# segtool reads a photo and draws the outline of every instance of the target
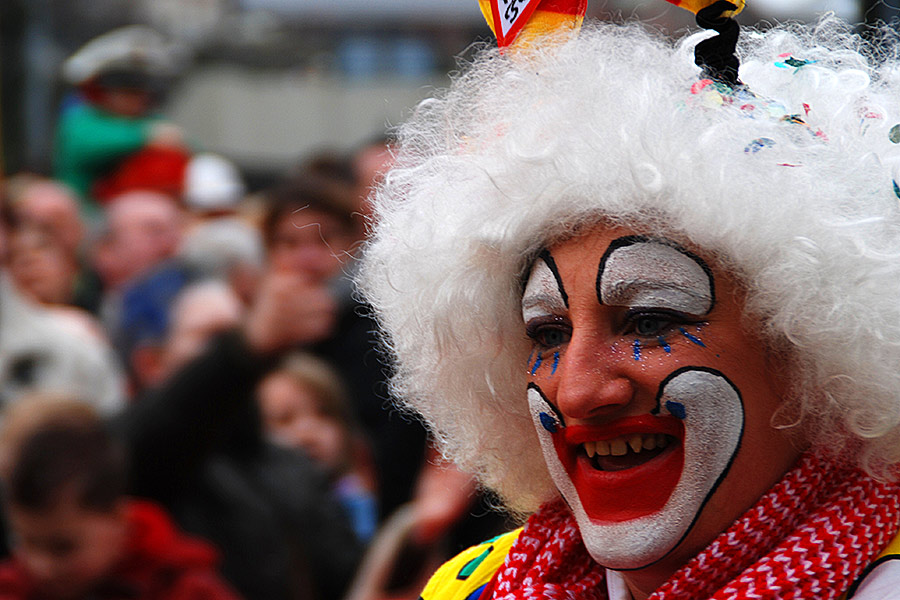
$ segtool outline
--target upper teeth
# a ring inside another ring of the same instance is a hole
[[[636,453],[640,452],[645,449],[650,450],[657,448],[663,448],[668,444],[667,436],[663,434],[636,434],[629,436],[625,436],[603,441],[585,442],[583,445],[588,457],[613,455],[614,456],[622,456],[626,454],[629,448]]]

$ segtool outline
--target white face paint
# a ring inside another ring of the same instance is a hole
[[[565,437],[565,429],[538,390],[532,387],[528,391],[529,406],[551,477],[573,511],[588,551],[599,564],[612,569],[635,569],[649,565],[663,557],[683,539],[728,468],[740,445],[744,416],[742,401],[737,391],[723,375],[709,371],[687,368],[665,382],[660,395],[660,416],[672,415],[667,406],[681,405],[676,410],[684,413],[683,467],[675,487],[664,506],[656,512],[623,522],[604,522],[602,514],[589,514],[585,507],[591,500],[581,496],[592,494],[590,489],[578,489],[573,480],[573,466],[564,467],[558,447],[563,441],[554,443],[553,436]],[[549,431],[554,427],[549,418],[556,422],[556,433]],[[658,482],[648,481],[646,487],[654,487]]]
[[[713,289],[710,282],[710,276],[702,263],[689,255],[669,245],[655,241],[639,241],[625,245],[611,246],[601,263],[601,277],[598,287],[601,304],[620,306],[668,308],[692,315],[705,315],[713,306]]]
[[[547,259],[539,258],[535,263],[523,294],[522,306],[524,322],[528,322],[535,318],[551,315],[564,315],[567,309],[567,303],[556,277],[548,264]]]
[[[665,242],[630,235],[613,240],[594,264],[577,261],[567,269],[597,269],[596,284],[589,298],[585,289],[569,289],[570,299],[549,253],[535,263],[523,296],[523,316],[538,349],[528,393],[529,406],[551,477],[576,516],[585,545],[598,564],[614,569],[639,569],[658,561],[675,548],[688,533],[725,474],[739,449],[744,429],[744,409],[739,392],[722,373],[702,365],[670,370],[664,361],[626,376],[620,363],[641,364],[637,349],[632,358],[594,344],[586,350],[597,371],[565,373],[561,376],[597,380],[597,391],[587,393],[587,402],[596,401],[595,412],[578,406],[580,418],[570,418],[565,404],[551,404],[564,390],[555,369],[582,325],[577,311],[600,311],[586,323],[606,323],[611,331],[618,332],[624,318],[631,333],[591,334],[581,339],[608,339],[613,344],[638,348],[642,340],[670,349],[654,331],[659,322],[666,333],[694,350],[706,347],[683,326],[707,315],[716,304],[712,274],[701,259]],[[617,440],[657,436],[668,439],[668,447],[643,454],[635,450],[635,463],[601,469],[585,451],[594,442],[610,444]],[[599,389],[610,378],[627,377],[632,398],[618,398],[613,412]],[[541,354],[554,353],[553,368],[541,367]],[[539,390],[551,390],[549,397]]]

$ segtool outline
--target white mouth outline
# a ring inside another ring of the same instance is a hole
[[[691,531],[711,498],[727,475],[742,445],[745,422],[744,402],[740,392],[730,379],[718,370],[701,366],[686,366],[670,373],[660,384],[652,414],[670,414],[663,401],[666,396],[683,404],[693,399],[683,393],[673,397],[671,387],[687,383],[689,388],[697,386],[696,379],[675,381],[686,374],[702,374],[707,384],[718,384],[721,379],[733,393],[732,399],[719,394],[708,403],[701,389],[696,395],[701,401],[714,405],[688,411],[685,421],[684,464],[681,476],[666,505],[656,513],[621,523],[597,525],[586,513],[576,489],[557,453],[550,433],[542,423],[541,413],[554,415],[559,427],[566,427],[561,414],[546,398],[539,386],[532,383],[528,385],[528,403],[550,475],[575,516],[586,547],[594,559],[603,566],[623,571],[645,568],[661,560],[679,545]],[[720,427],[728,419],[709,418],[716,413],[716,408],[736,409],[725,415],[738,419],[737,427]],[[712,427],[712,443],[708,435],[693,435],[699,428]],[[707,451],[709,447],[730,447],[729,453]],[[678,516],[685,520],[688,514],[691,520],[680,527]],[[695,497],[705,489],[702,500],[697,502]],[[694,427],[688,425],[698,420],[704,420]],[[718,473],[714,480],[708,472]]]

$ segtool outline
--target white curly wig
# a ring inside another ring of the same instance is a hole
[[[539,249],[567,236],[578,226],[604,219],[642,232],[671,236],[701,249],[705,257],[737,274],[747,292],[747,320],[782,356],[795,389],[779,424],[794,425],[815,448],[852,448],[861,465],[874,472],[900,460],[900,215],[891,172],[900,155],[900,126],[900,65],[892,43],[873,53],[841,22],[827,18],[815,25],[742,32],[740,78],[754,94],[731,94],[700,84],[692,48],[705,32],[674,44],[636,25],[589,24],[576,39],[560,39],[522,57],[485,49],[440,97],[422,102],[401,131],[397,165],[374,195],[375,223],[363,262],[359,286],[373,306],[395,365],[392,393],[427,420],[444,454],[500,494],[512,510],[530,511],[556,493],[544,463],[525,398],[526,360],[530,349],[521,315],[522,278]]]

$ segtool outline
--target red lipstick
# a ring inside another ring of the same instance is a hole
[[[595,522],[622,522],[655,513],[663,508],[680,480],[684,461],[684,429],[682,421],[672,416],[643,415],[638,417],[628,417],[603,425],[574,425],[562,428],[552,436],[556,452],[574,485],[587,515]],[[584,448],[586,442],[607,441],[639,435],[645,436],[665,434],[668,444],[661,452],[648,452],[646,462],[640,462],[640,453],[630,458],[637,461],[635,465],[617,470],[601,470],[597,461],[586,454]]]

